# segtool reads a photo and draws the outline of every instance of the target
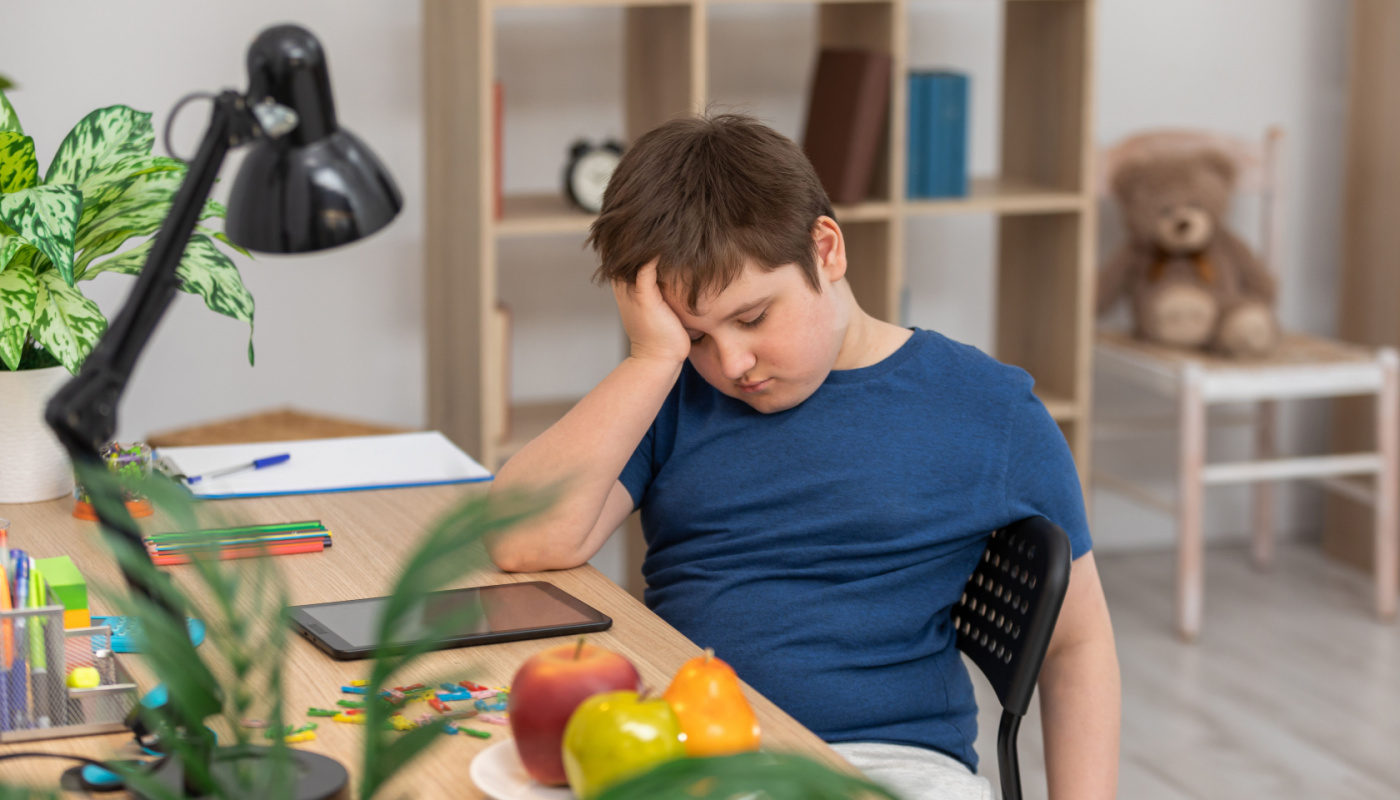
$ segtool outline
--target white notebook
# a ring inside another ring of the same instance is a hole
[[[437,431],[386,435],[265,443],[159,448],[155,454],[170,471],[187,476],[201,475],[285,453],[291,456],[287,463],[202,480],[188,487],[198,498],[219,499],[440,485],[491,480],[491,473]]]

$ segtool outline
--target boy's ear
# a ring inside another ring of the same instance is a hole
[[[835,219],[822,215],[813,226],[813,236],[817,267],[827,282],[834,283],[844,277],[847,269],[847,262],[843,234]]]

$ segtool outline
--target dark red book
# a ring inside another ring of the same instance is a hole
[[[888,54],[862,50],[822,49],[819,55],[811,93],[803,146],[831,201],[836,204],[854,204],[865,200],[871,188],[876,158],[886,129],[892,66],[892,59]]]

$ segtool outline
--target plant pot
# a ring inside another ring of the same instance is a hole
[[[73,488],[73,471],[67,454],[44,420],[44,410],[49,399],[71,376],[62,366],[42,369],[13,371],[0,369],[0,503],[22,503],[43,501],[70,494]]]

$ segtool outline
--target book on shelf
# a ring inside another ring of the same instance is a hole
[[[964,73],[943,70],[911,72],[908,77],[909,102],[907,176],[907,196],[912,199],[962,197],[968,195],[968,162],[969,76]]]
[[[843,49],[822,49],[819,54],[810,97],[803,146],[831,201],[836,204],[855,204],[867,199],[875,175],[875,164],[885,130],[888,113],[892,60],[888,54],[870,51]]]

